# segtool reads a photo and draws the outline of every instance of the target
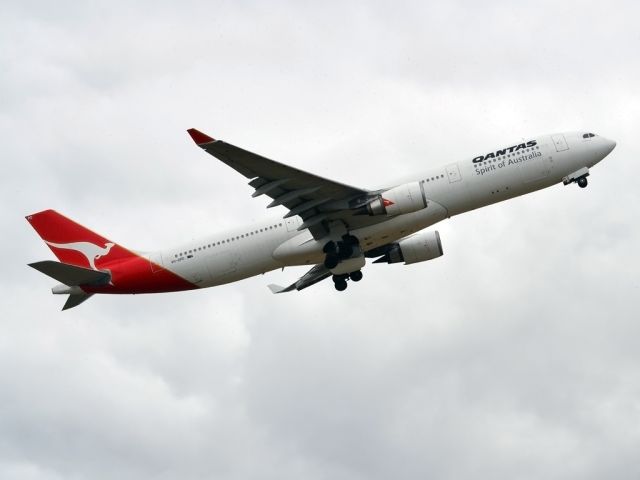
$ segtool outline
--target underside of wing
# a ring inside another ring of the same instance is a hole
[[[369,201],[374,192],[350,186],[297,169],[253,153],[220,140],[216,140],[195,129],[187,130],[195,143],[207,152],[249,179],[249,185],[255,189],[253,198],[264,194],[273,200],[266,208],[282,205],[290,211],[283,217],[298,215],[304,220],[299,230],[309,228],[314,238],[320,238],[327,233],[326,224],[332,220],[343,220],[350,229],[378,223],[381,219],[354,214],[356,209]]]
[[[295,290],[299,291],[315,284],[331,276],[331,272],[324,265],[320,264],[310,269],[306,274],[301,277],[295,282],[287,287],[282,287],[272,284],[268,286],[273,293],[282,293]]]

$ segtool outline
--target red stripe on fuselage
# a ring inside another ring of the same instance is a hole
[[[153,268],[149,259],[123,247],[118,244],[53,210],[46,210],[25,217],[62,263],[103,271],[108,271],[112,274],[111,284],[100,286],[81,286],[87,293],[155,293],[196,289],[198,286],[154,263]]]
[[[159,293],[197,289],[198,286],[154,263],[152,268],[151,262],[147,259],[136,255],[126,260],[100,265],[100,269],[109,271],[112,276],[111,284],[107,285],[94,287],[82,286],[82,289],[88,293],[123,294]]]

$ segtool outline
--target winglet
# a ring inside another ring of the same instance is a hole
[[[285,289],[285,288],[275,284],[269,284],[268,287],[271,291],[274,294],[281,293],[286,290]]]
[[[200,146],[201,145],[213,142],[216,140],[194,128],[192,128],[187,130],[187,131],[195,143]]]
[[[294,290],[296,290],[297,282],[292,284],[287,287],[283,287],[279,285],[275,284],[269,284],[268,287],[271,291],[271,292],[275,294],[293,291]]]

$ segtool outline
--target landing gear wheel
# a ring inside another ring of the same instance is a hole
[[[361,270],[360,270],[349,273],[349,276],[352,281],[356,282],[360,281],[363,277],[363,274]]]
[[[327,254],[327,255],[324,261],[324,265],[326,268],[331,269],[335,268],[338,264],[340,260],[340,259],[337,255],[333,254]]]
[[[343,242],[347,245],[352,245],[352,246],[360,244],[358,238],[352,235],[348,234],[342,237]]]
[[[586,177],[582,177],[577,180],[577,183],[580,188],[583,188],[587,187],[588,183],[588,181]]]
[[[350,245],[340,242],[339,254],[342,259],[347,259],[352,256],[353,252],[353,247]]]
[[[337,251],[337,246],[335,242],[331,241],[330,241],[325,244],[323,248],[323,252],[327,254],[335,254]]]
[[[341,291],[342,291],[346,290],[347,286],[347,284],[346,280],[342,279],[337,280],[339,281],[335,281],[334,285],[336,290]]]

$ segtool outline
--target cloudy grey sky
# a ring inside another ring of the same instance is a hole
[[[636,2],[321,2],[51,2],[3,1],[0,22],[0,217],[3,227],[0,320],[0,478],[8,480],[111,479],[465,479],[637,479],[640,474],[640,253],[640,191],[635,177],[640,126],[640,8]],[[48,293],[54,282],[25,266],[29,262],[53,257],[22,217],[51,207],[133,249],[153,249],[264,217],[266,200],[252,198],[244,179],[194,146],[184,131],[191,126],[267,156],[351,184],[368,187],[527,136],[585,128],[618,141],[615,152],[592,171],[589,188],[557,187],[451,219],[439,225],[446,256],[421,265],[369,265],[363,282],[338,295],[329,282],[293,295],[271,295],[265,284],[293,282],[305,269],[289,269],[210,290],[154,296],[95,297],[75,310],[59,312],[63,300]]]

